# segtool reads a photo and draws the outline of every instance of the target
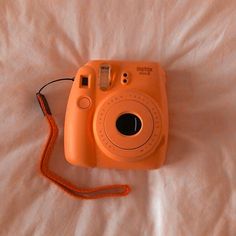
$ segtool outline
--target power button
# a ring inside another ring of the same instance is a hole
[[[79,98],[78,103],[79,108],[84,109],[86,109],[90,107],[91,103],[91,99],[88,97],[83,96]]]

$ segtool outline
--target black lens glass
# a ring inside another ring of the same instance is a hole
[[[135,134],[139,132],[141,128],[142,124],[140,119],[135,115],[130,113],[125,113],[118,117],[117,121],[116,122],[116,126],[119,132],[123,134],[124,135],[130,136]]]

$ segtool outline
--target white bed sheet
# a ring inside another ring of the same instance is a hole
[[[95,1],[51,1],[12,0],[0,2],[0,92],[1,96],[0,109],[0,235],[68,235],[141,236],[212,235],[217,236],[236,235],[236,69],[236,2],[232,0],[194,1],[134,1],[129,0]],[[166,71],[168,76],[167,86],[170,121],[169,144],[166,166],[156,171],[127,171],[74,168],[65,162],[63,154],[63,122],[66,103],[71,84],[70,82],[62,82],[47,88],[45,92],[61,131],[52,159],[51,167],[78,185],[84,187],[115,183],[129,183],[134,191],[127,197],[123,198],[82,201],[71,198],[39,174],[38,167],[41,152],[48,134],[48,127],[35,98],[36,91],[43,85],[51,80],[74,75],[79,67],[89,60],[101,58],[106,59],[159,61]]]

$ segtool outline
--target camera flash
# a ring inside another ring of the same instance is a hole
[[[110,87],[111,77],[110,73],[111,69],[110,65],[106,64],[102,64],[101,66],[100,64],[99,77],[100,85],[100,89],[105,90],[106,90]]]

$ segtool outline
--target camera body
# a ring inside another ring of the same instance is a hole
[[[166,89],[165,83],[166,79],[165,73],[158,63],[150,62],[140,62],[95,60],[89,62],[78,70],[69,97],[66,112],[64,134],[64,147],[66,160],[73,165],[77,165],[87,167],[95,167],[125,169],[154,169],[159,167],[163,164],[166,155],[168,136],[168,115]]]

